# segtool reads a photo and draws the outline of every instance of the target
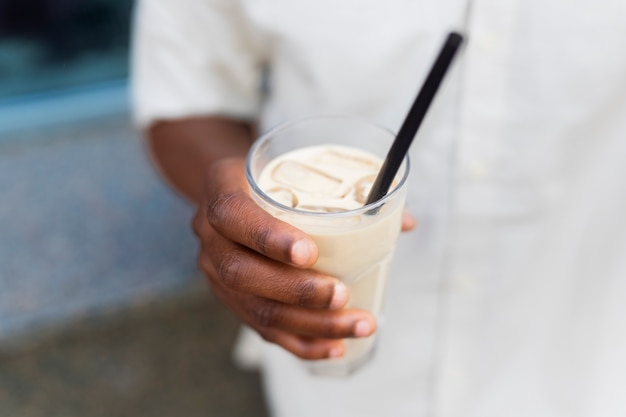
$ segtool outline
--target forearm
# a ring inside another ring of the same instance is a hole
[[[203,179],[205,170],[214,162],[220,159],[228,157],[245,157],[252,143],[255,134],[253,124],[233,119],[206,116],[190,119],[158,122],[151,126],[146,133],[148,148],[154,164],[166,181],[177,191],[195,203],[199,202],[202,196]]]

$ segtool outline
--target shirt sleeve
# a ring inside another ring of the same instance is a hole
[[[135,11],[131,74],[131,90],[134,122],[143,129],[158,119],[173,119],[200,115],[217,114],[240,118],[251,118],[257,113],[260,100],[260,81],[262,70],[262,49],[250,26],[237,5],[237,0],[140,0]]]

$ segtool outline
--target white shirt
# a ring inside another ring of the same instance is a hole
[[[265,346],[263,368],[273,414],[279,417],[338,416],[535,417],[626,416],[626,44],[626,3],[622,0],[384,0],[143,0],[139,5],[134,60],[136,118],[143,127],[156,119],[215,113],[244,117],[261,116],[264,129],[286,120],[318,113],[340,112],[359,115],[397,130],[447,31],[455,28],[468,34],[468,42],[438,96],[411,150],[413,159],[408,206],[421,222],[418,231],[401,235],[375,361],[347,381],[308,377],[298,361],[277,347]],[[258,92],[264,69],[269,68],[268,94]]]

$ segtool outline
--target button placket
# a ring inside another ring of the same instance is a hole
[[[456,158],[457,174],[454,190],[453,231],[450,241],[451,249],[441,314],[441,338],[439,348],[433,415],[439,417],[463,415],[471,408],[473,380],[481,377],[475,373],[479,334],[485,298],[481,285],[489,271],[488,257],[492,254],[493,241],[491,232],[493,224],[488,221],[496,202],[493,178],[503,166],[502,137],[506,121],[504,111],[508,87],[507,68],[516,0],[475,0],[469,20],[468,41],[462,65],[460,132]]]

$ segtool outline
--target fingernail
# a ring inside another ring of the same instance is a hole
[[[304,265],[308,263],[311,256],[312,251],[309,242],[303,239],[297,241],[292,245],[291,250],[291,259],[294,264],[299,265]]]
[[[330,305],[330,309],[339,309],[345,306],[348,300],[349,295],[347,287],[343,283],[339,282],[335,284],[332,298]]]
[[[341,346],[336,346],[338,347],[334,347],[329,350],[328,355],[329,358],[338,358],[343,356],[344,352],[344,348]]]
[[[361,320],[355,325],[354,332],[355,336],[359,337],[363,337],[368,336],[372,333],[372,327],[370,323],[366,320]]]

